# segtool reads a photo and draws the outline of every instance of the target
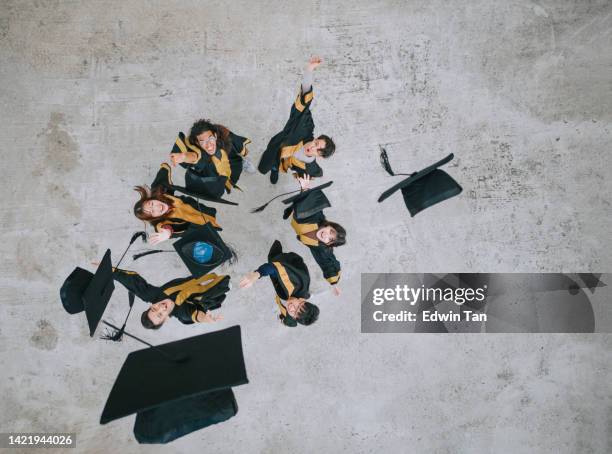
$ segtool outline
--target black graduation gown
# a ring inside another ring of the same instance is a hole
[[[292,106],[289,118],[282,131],[276,134],[269,142],[257,168],[262,174],[266,174],[274,167],[283,172],[290,170],[301,176],[307,174],[313,177],[321,177],[324,173],[315,160],[309,163],[302,162],[293,156],[304,144],[314,139],[314,123],[310,107],[313,97],[313,88],[304,94],[300,87],[300,92]]]
[[[282,252],[282,248],[280,243],[277,239],[272,246],[268,255],[268,262],[276,268],[277,276],[270,276],[274,287],[277,294],[281,299],[286,300],[290,297],[303,298],[310,298],[309,288],[310,282],[310,277],[308,269],[301,256],[293,252]]]
[[[226,297],[229,287],[230,276],[224,275],[208,274],[194,278],[190,277],[174,279],[159,287],[150,284],[136,272],[116,269],[112,277],[145,302],[155,303],[168,298],[175,302],[175,306],[169,316],[177,318],[182,324],[192,324],[197,322],[198,313],[219,308]],[[199,283],[211,281],[204,285]]]
[[[171,167],[166,163],[162,163],[158,172],[151,186],[154,190],[157,186],[162,186],[166,188],[165,194],[175,202],[176,208],[173,212],[173,216],[160,221],[152,222],[155,230],[159,232],[164,226],[170,226],[172,229],[172,239],[181,236],[188,228],[192,224],[200,225],[209,223],[217,230],[222,230],[216,221],[216,209],[205,205],[188,196],[174,196],[174,191],[172,190]],[[190,207],[198,211],[199,213],[191,211],[187,207]],[[188,205],[180,209],[181,202]],[[177,198],[180,201],[176,202]]]
[[[334,249],[306,235],[307,233],[316,232],[319,228],[321,223],[326,220],[322,209],[298,220],[296,214],[299,204],[308,205],[309,201],[303,197],[298,197],[285,213],[285,218],[291,213],[291,224],[297,235],[297,238],[300,242],[308,247],[313,257],[321,269],[326,280],[332,285],[336,284],[340,281],[341,266],[334,253]]]
[[[235,188],[242,172],[243,158],[249,153],[246,147],[251,141],[230,131],[225,147],[227,149],[218,149],[216,155],[211,157],[196,144],[191,144],[188,137],[184,133],[180,132],[170,153],[188,153],[194,161],[181,163],[183,167],[187,169],[185,180],[187,189],[219,199],[225,191],[229,193],[234,186]]]

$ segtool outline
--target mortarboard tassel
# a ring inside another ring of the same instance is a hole
[[[389,175],[394,176],[395,176],[395,174],[392,169],[389,161],[387,152],[386,152],[385,148],[379,145],[381,151],[380,152],[380,162],[383,168]]]
[[[104,333],[101,337],[101,339],[106,340],[117,342],[121,342],[125,329],[128,320],[135,300],[135,295],[131,290],[128,294],[129,304],[129,310],[123,325],[120,329],[112,328],[113,329],[106,328]]]
[[[173,252],[175,251],[159,250],[150,250],[145,252],[133,255],[133,260],[136,260],[147,255],[155,254],[156,253],[169,252]]]
[[[395,173],[392,169],[389,161],[387,152],[386,152],[385,148],[379,145],[381,151],[380,154],[379,159],[380,157],[380,162],[383,168],[389,175],[394,176],[413,176],[417,173],[415,172],[411,173],[413,174],[399,173]]]
[[[292,194],[296,192],[300,192],[301,190],[302,189],[297,189],[299,190],[296,190],[281,194],[273,198],[264,204],[252,210],[251,209],[251,213],[255,213],[262,212],[271,202],[280,197],[287,195]]]

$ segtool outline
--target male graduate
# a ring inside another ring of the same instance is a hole
[[[300,92],[291,108],[290,116],[282,131],[275,135],[268,144],[259,163],[258,170],[263,174],[270,172],[270,180],[272,184],[277,184],[279,172],[286,173],[290,170],[301,176],[307,174],[313,177],[320,177],[323,173],[316,160],[317,157],[328,158],[335,152],[335,144],[329,136],[323,134],[314,139],[314,124],[310,107],[314,95],[312,86],[314,69],[318,67],[322,62],[320,58],[315,56],[310,59],[305,69],[303,80],[300,88]]]
[[[240,189],[237,184],[243,169],[250,173],[255,172],[254,167],[247,158],[248,150],[246,146],[251,140],[233,133],[223,125],[216,124],[206,119],[200,119],[193,124],[188,137],[180,131],[170,154],[170,161],[173,166],[179,164],[187,169],[185,177],[186,186],[190,191],[214,198],[220,198],[225,192],[229,193],[234,188]]]
[[[313,324],[318,319],[319,307],[305,300],[310,296],[309,290],[310,278],[308,270],[302,258],[294,252],[284,253],[280,242],[276,240],[273,244],[268,255],[268,262],[263,264],[256,270],[243,277],[239,284],[241,288],[249,288],[259,279],[264,276],[269,276],[277,294],[275,300],[280,312],[279,317],[284,326],[295,327],[298,323],[307,326]],[[286,301],[284,305],[281,301]]]
[[[159,329],[168,318],[175,317],[183,324],[188,324],[208,322],[215,322],[222,319],[222,315],[213,315],[210,311],[219,308],[224,300],[229,289],[230,276],[225,275],[207,274],[197,277],[190,277],[174,279],[159,287],[150,284],[136,272],[118,269],[113,274],[113,278],[142,300],[151,303],[150,308],[142,313],[141,320],[142,325],[148,329]]]

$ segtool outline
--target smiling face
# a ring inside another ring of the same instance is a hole
[[[303,309],[305,302],[305,300],[301,298],[290,297],[286,303],[286,308],[289,315],[295,319],[297,319],[300,313]]]
[[[149,309],[147,315],[149,319],[154,325],[158,326],[165,322],[174,308],[175,304],[171,299],[166,299],[159,302],[152,304]]]
[[[159,217],[163,215],[167,212],[169,208],[168,204],[154,199],[145,201],[142,205],[142,210],[145,214],[154,218]]]
[[[325,146],[325,141],[322,139],[315,139],[305,144],[304,145],[304,152],[307,156],[312,157],[316,157],[320,156],[320,152]]]
[[[321,228],[317,230],[316,235],[317,239],[321,242],[327,245],[335,241],[337,237],[337,233],[335,229],[331,226],[327,226]]]
[[[196,136],[200,146],[206,153],[210,155],[214,155],[217,146],[216,142],[218,137],[211,131],[206,131]]]

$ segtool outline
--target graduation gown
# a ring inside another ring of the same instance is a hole
[[[302,258],[297,254],[292,252],[284,253],[279,241],[275,241],[268,255],[268,262],[276,269],[276,275],[269,276],[271,280],[277,295],[275,301],[279,309],[281,321],[286,318],[291,318],[281,300],[286,301],[289,297],[302,298],[309,298],[310,275],[307,267]]]
[[[160,232],[164,229],[170,229],[172,233],[172,239],[180,236],[193,224],[200,225],[209,224],[218,230],[222,230],[216,220],[216,209],[205,205],[188,196],[173,196],[174,192],[171,188],[172,183],[171,176],[171,167],[166,163],[162,163],[158,172],[151,186],[155,188],[161,185],[166,188],[166,196],[174,203],[168,218],[162,220],[153,222],[152,223],[156,231]]]
[[[168,298],[175,302],[175,306],[169,316],[177,318],[182,324],[192,324],[197,322],[198,314],[219,308],[226,297],[229,287],[230,276],[225,275],[207,274],[195,278],[191,277],[174,279],[158,287],[150,284],[136,272],[119,269],[115,269],[112,277],[145,302],[155,303]]]
[[[205,152],[196,144],[192,144],[182,131],[180,132],[170,153],[181,153],[185,155],[186,161],[180,165],[187,169],[186,179],[187,189],[193,189],[197,192],[201,192],[212,197],[219,198],[223,195],[224,191],[229,193],[233,187],[237,187],[237,183],[242,172],[242,158],[247,156],[248,150],[245,146],[252,141],[244,137],[236,135],[230,131],[226,145],[227,149],[219,149],[212,157]],[[197,187],[192,186],[197,182]]]
[[[321,269],[326,280],[332,285],[337,284],[340,279],[341,267],[339,262],[334,255],[334,249],[322,243],[313,234],[320,228],[320,224],[326,220],[322,209],[298,220],[296,215],[298,203],[309,203],[302,198],[297,198],[285,213],[285,216],[291,215],[291,225],[296,233],[299,241],[303,244],[308,247],[313,257]]]
[[[268,173],[273,167],[285,173],[291,170],[301,176],[307,174],[313,177],[321,177],[324,173],[315,160],[309,163],[302,162],[294,156],[297,151],[301,149],[304,144],[314,139],[314,124],[310,107],[314,95],[312,87],[306,94],[301,89],[292,106],[289,118],[283,129],[270,140],[257,168],[263,174]]]

